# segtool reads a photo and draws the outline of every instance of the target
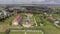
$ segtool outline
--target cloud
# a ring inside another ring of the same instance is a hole
[[[50,0],[42,2],[44,4],[59,4],[57,1],[53,0]]]
[[[60,3],[59,3],[56,1],[50,1],[49,4],[60,4]]]
[[[30,0],[32,3],[32,1],[37,2],[41,2],[46,0]]]
[[[56,2],[54,1],[50,1],[49,4],[56,4]]]
[[[44,1],[46,0],[0,0],[0,4],[22,4],[20,3],[25,4],[29,4],[33,2],[35,3]]]
[[[20,1],[16,0],[18,4],[19,2],[20,4],[20,2],[24,4],[34,4],[39,3],[44,1],[46,0],[24,0]]]

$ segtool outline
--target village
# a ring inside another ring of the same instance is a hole
[[[8,6],[3,8],[0,7],[1,8],[0,11],[0,31],[1,33],[0,34],[59,34],[60,32],[60,28],[59,30],[60,26],[60,12],[59,14],[60,10],[59,12],[60,9],[59,8],[55,8],[54,10],[54,8],[46,7],[41,7],[37,6],[39,7],[35,6],[27,6],[13,7]],[[58,32],[57,33],[57,31],[58,31]]]

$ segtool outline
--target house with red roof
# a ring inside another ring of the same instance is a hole
[[[22,18],[22,14],[21,16],[20,14],[16,16],[12,22],[12,25],[19,25],[19,23],[21,23]]]

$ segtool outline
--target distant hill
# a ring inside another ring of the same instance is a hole
[[[12,6],[37,6],[41,7],[42,6],[53,7],[60,7],[60,4],[0,4],[0,7]]]

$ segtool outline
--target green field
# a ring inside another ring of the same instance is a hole
[[[15,17],[17,15],[13,15],[9,17],[2,21],[0,21],[1,24],[8,24],[12,23],[12,21]]]
[[[27,32],[27,34],[43,34],[40,32]]]
[[[11,32],[8,34],[24,34],[24,32]]]
[[[11,32],[8,34],[25,34],[25,32]],[[26,32],[26,34],[43,34],[40,32]]]
[[[44,26],[37,26],[36,28],[38,29],[41,28],[44,31],[45,34],[60,34],[60,30],[59,27],[56,27],[53,22],[47,19],[44,19],[45,18],[39,17],[42,18],[43,23],[46,24]],[[54,18],[59,18],[60,16],[58,14],[53,14],[54,16],[53,16]],[[38,23],[39,20],[38,19],[36,19]],[[38,17],[35,17],[38,18]],[[41,20],[41,19],[40,20]]]

